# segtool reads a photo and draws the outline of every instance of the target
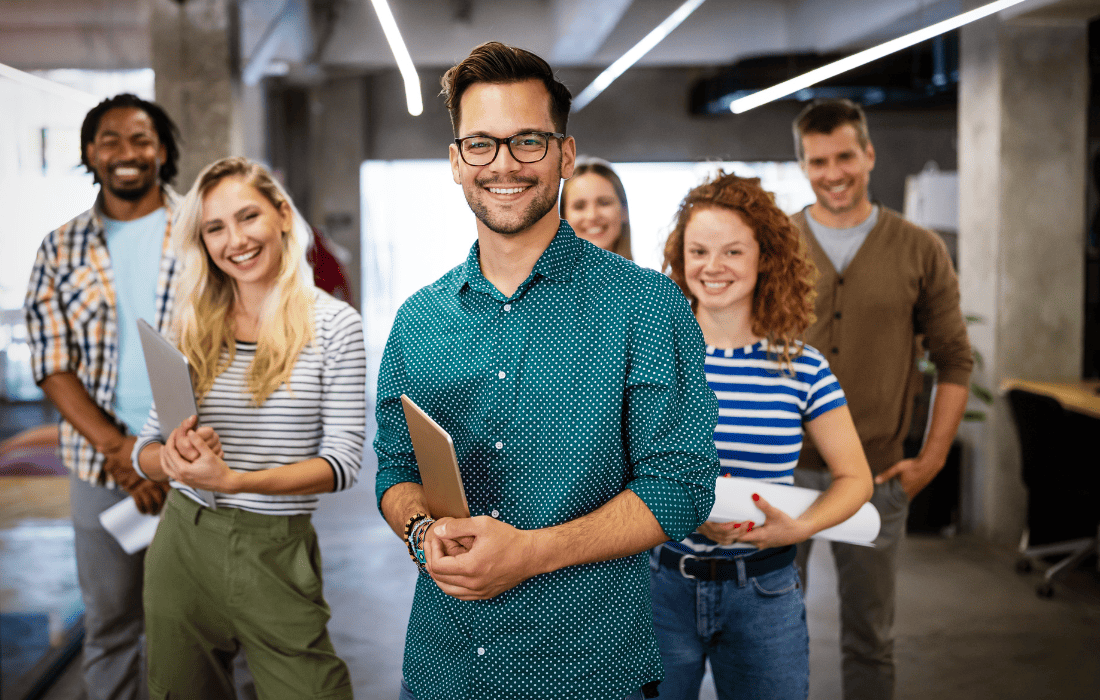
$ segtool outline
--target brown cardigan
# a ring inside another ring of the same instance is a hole
[[[937,368],[937,381],[968,386],[973,360],[960,304],[958,281],[943,241],[935,234],[904,220],[899,214],[881,206],[878,220],[842,275],[838,274],[808,227],[805,210],[791,217],[806,237],[810,256],[820,272],[815,309],[817,320],[805,334],[806,342],[824,354],[844,391],[872,471],[879,474],[902,458],[902,443],[909,430],[915,395],[923,383],[917,365],[919,351],[914,336],[925,336],[931,359]],[[821,469],[827,468],[810,439],[806,441],[798,467]]]

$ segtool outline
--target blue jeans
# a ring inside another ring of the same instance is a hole
[[[805,700],[809,692],[809,643],[804,602],[797,570],[794,563],[751,579],[743,574],[738,580],[702,581],[685,577],[678,570],[661,566],[651,559],[651,588],[654,623],[666,677],[659,687],[661,700],[697,700],[706,662],[710,661],[718,698],[722,700]]]
[[[417,700],[409,688],[404,679],[402,679],[400,692],[398,700]],[[643,700],[643,696],[640,690],[629,695],[622,700]]]

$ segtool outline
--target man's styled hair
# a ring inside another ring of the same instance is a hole
[[[100,179],[88,159],[86,150],[88,145],[94,141],[101,119],[108,111],[118,108],[136,108],[146,113],[152,121],[160,143],[166,147],[166,157],[159,170],[159,180],[164,183],[171,183],[178,172],[179,149],[177,143],[179,136],[179,129],[161,106],[129,93],[123,93],[104,100],[90,110],[84,119],[81,129],[81,161],[88,172],[93,174],[94,180],[98,185]]]
[[[550,96],[550,115],[555,129],[564,134],[572,99],[569,89],[554,77],[552,69],[546,61],[531,52],[495,41],[484,43],[474,48],[468,56],[445,73],[442,79],[442,95],[449,111],[454,135],[459,136],[461,98],[466,89],[472,85],[480,82],[501,84],[536,79],[542,81]]]
[[[855,128],[859,144],[865,150],[870,143],[869,133],[864,110],[857,104],[847,99],[828,99],[826,100],[815,100],[804,108],[795,119],[792,126],[796,152],[799,163],[804,160],[802,137],[806,134],[817,134],[828,135],[848,123]]]

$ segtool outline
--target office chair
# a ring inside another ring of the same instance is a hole
[[[1096,434],[1100,421],[1065,409],[1054,398],[1017,389],[1008,391],[1008,398],[1019,438],[1021,452],[1022,478],[1028,491],[1027,526],[1021,539],[1017,572],[1030,573],[1035,561],[1066,555],[1048,566],[1036,591],[1041,598],[1053,597],[1053,581],[1069,572],[1092,553],[1100,553],[1100,531],[1098,509],[1098,471],[1095,448],[1086,452],[1088,436]]]

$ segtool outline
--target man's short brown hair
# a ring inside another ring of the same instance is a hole
[[[870,142],[865,113],[859,105],[847,99],[829,99],[825,100],[816,100],[805,107],[795,119],[792,126],[796,152],[799,163],[804,160],[802,137],[807,133],[827,135],[833,133],[836,129],[848,124],[854,126],[861,148],[866,149]]]
[[[496,42],[487,42],[475,47],[467,57],[447,71],[443,77],[441,94],[445,99],[450,115],[454,135],[458,137],[461,98],[466,89],[476,83],[511,83],[534,79],[542,81],[550,96],[550,115],[555,129],[561,133],[565,133],[572,98],[569,89],[554,77],[552,69],[545,60],[528,51]]]

